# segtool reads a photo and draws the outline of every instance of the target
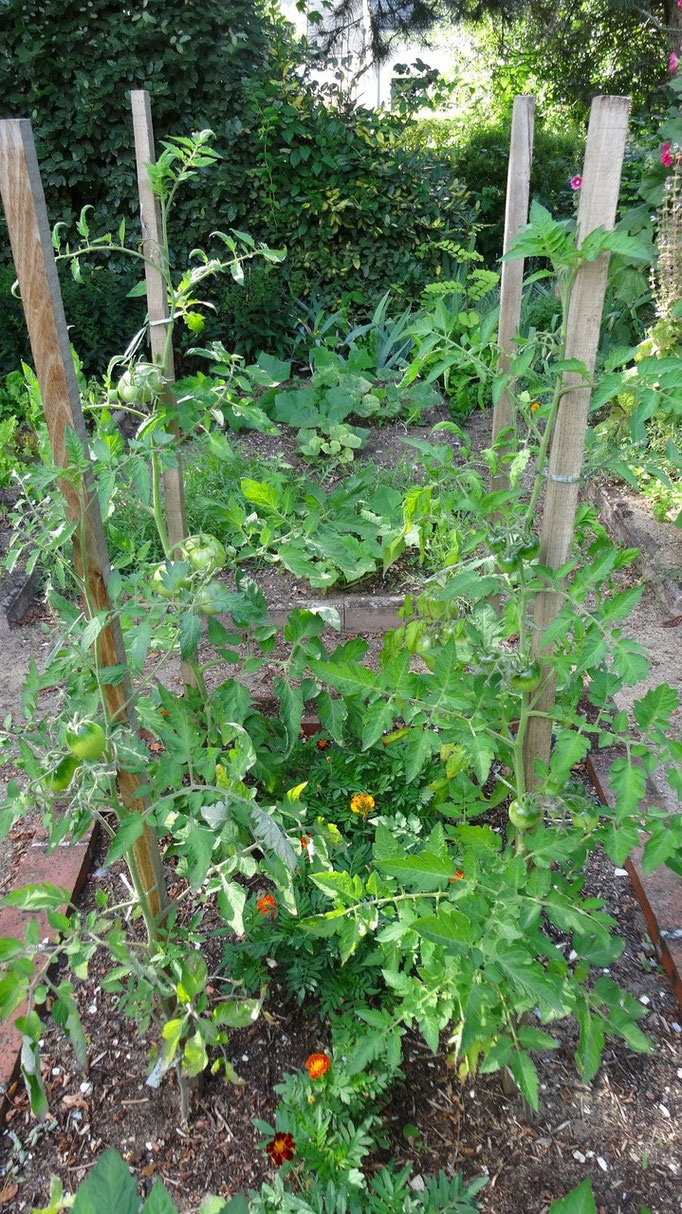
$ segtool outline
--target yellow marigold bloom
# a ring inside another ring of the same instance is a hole
[[[531,410],[532,412],[536,412],[540,407],[540,403],[536,401],[531,404]]]
[[[350,807],[352,812],[366,816],[374,809],[375,805],[374,797],[367,793],[357,793],[351,798]]]

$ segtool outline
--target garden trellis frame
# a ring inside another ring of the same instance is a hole
[[[73,367],[43,192],[30,124],[26,119],[0,122],[0,183],[10,237],[55,463],[64,468],[67,463],[65,435],[70,426],[87,449],[87,439]],[[540,563],[556,571],[567,560],[573,533],[591,389],[584,377],[567,372],[551,448],[541,535]],[[592,104],[578,217],[579,236],[599,226],[614,227],[629,108],[627,97],[598,97]],[[86,482],[87,503],[83,526],[86,557],[84,607],[88,615],[103,611],[108,618],[97,641],[100,663],[119,666],[126,661],[120,629],[107,592],[109,561],[97,497]],[[580,359],[591,376],[595,364],[606,283],[608,254],[580,268],[572,292],[566,335],[566,357]],[[509,182],[515,186],[514,205],[508,204],[505,245],[508,249],[527,212],[533,113],[532,98],[517,98]],[[132,94],[143,231],[146,241],[158,243],[158,213],[144,166],[155,159],[148,94],[139,89]],[[555,687],[550,666],[534,708],[524,746],[524,769],[528,788],[534,786],[537,770],[549,763]],[[153,831],[148,826],[133,848],[142,888],[149,897],[158,919],[166,903],[160,853]],[[164,340],[169,307],[161,274],[147,265],[147,281],[152,349],[170,381],[173,373],[172,354]],[[519,274],[505,275],[504,312],[499,328],[503,360],[512,351],[520,312]],[[539,593],[533,608],[534,649],[545,654],[543,636],[563,602],[560,590]],[[173,518],[172,544],[180,543],[185,533],[181,463],[165,487],[167,515]],[[112,719],[126,719],[134,729],[135,717],[127,681],[104,686],[108,711]],[[118,787],[125,812],[144,812],[137,778],[121,770]],[[82,499],[66,477],[61,482],[71,520],[81,517]],[[502,395],[496,411],[496,433],[507,428],[509,399]],[[79,550],[76,544],[73,561],[79,575]]]

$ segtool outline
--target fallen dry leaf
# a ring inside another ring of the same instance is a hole
[[[7,1204],[15,1197],[18,1192],[18,1184],[11,1182],[7,1182],[0,1192],[0,1204]]]

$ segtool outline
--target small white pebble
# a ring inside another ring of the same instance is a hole
[[[627,869],[621,868],[614,868],[614,876],[628,876]]]
[[[576,1149],[573,1153],[573,1158],[580,1163],[583,1164],[586,1162],[586,1157],[583,1153]]]
[[[470,1098],[475,1099],[476,1093],[474,1089],[470,1089],[469,1094]]]
[[[88,1013],[92,1015],[96,1014],[98,1010],[97,1005],[94,1001],[87,1009]]]
[[[576,951],[572,949],[569,955],[569,961],[573,961],[577,959],[578,955]]]
[[[663,1104],[661,1102],[658,1107],[663,1117],[669,1119],[671,1116],[669,1109]]]
[[[604,1158],[600,1156],[601,1157],[597,1157],[597,1162],[602,1171],[606,1172],[608,1166]]]
[[[426,1188],[425,1181],[421,1175],[416,1175],[409,1180],[409,1183],[411,1189],[417,1192],[424,1192]]]
[[[682,1026],[677,1022],[672,1022],[671,1026],[674,1031],[678,1033],[682,1032]]]
[[[61,1072],[61,1068],[59,1067],[53,1067],[50,1073],[54,1076],[58,1076]]]
[[[80,1091],[84,1094],[88,1094],[92,1092],[92,1083],[86,1080],[80,1083]]]
[[[594,1151],[590,1150],[589,1149],[586,1153],[586,1157],[589,1159],[590,1158],[594,1158]]]
[[[247,1062],[249,1059],[249,1055],[245,1053],[242,1057],[241,1059],[243,1062]]]
[[[145,1144],[145,1146],[147,1151],[152,1151],[152,1143],[148,1140]]]
[[[681,1079],[682,1079],[682,1067],[681,1067],[677,1069],[677,1077]]]
[[[639,997],[640,1004],[641,1003],[646,1006],[648,1006],[651,1002],[650,998],[646,995],[643,995]]]

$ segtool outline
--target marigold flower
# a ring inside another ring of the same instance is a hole
[[[317,748],[319,751],[323,751],[330,747],[331,743],[329,739],[325,738],[319,738],[316,743]]]
[[[662,147],[660,155],[660,162],[666,167],[672,167],[674,162],[673,155],[671,151],[670,143],[667,140]]]
[[[374,797],[367,793],[357,793],[351,798],[350,807],[352,812],[366,816],[374,809],[375,805]]]
[[[266,894],[257,901],[257,909],[263,917],[275,918],[277,911],[277,902],[275,898],[272,894]]]
[[[311,1080],[316,1080],[321,1078],[329,1071],[331,1064],[330,1057],[325,1053],[313,1053],[307,1059],[304,1066],[308,1073]]]
[[[575,191],[579,190],[582,186],[582,175],[576,174],[571,178],[570,182],[571,188]]]
[[[457,869],[454,875],[449,878],[450,884],[460,880],[464,878],[465,874],[463,870]]]
[[[536,401],[531,404],[530,408],[533,413],[538,411],[540,407],[540,402]]]
[[[265,1149],[271,1160],[278,1168],[282,1166],[284,1162],[293,1159],[296,1151],[296,1145],[293,1136],[289,1133],[280,1132],[275,1134],[273,1140],[266,1145]]]
[[[677,71],[678,63],[678,59],[677,55],[675,51],[671,51],[669,57],[668,65],[670,73],[673,74]]]

